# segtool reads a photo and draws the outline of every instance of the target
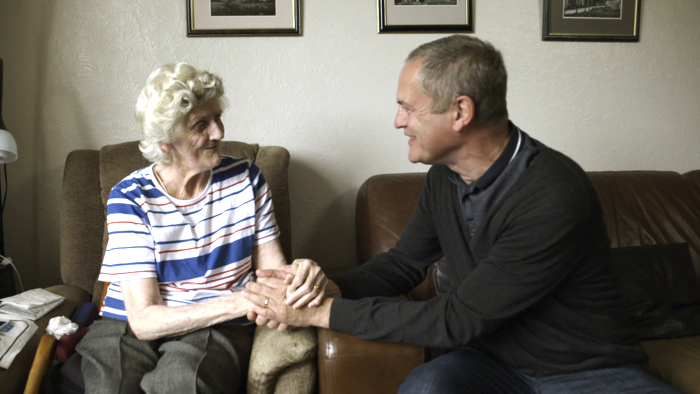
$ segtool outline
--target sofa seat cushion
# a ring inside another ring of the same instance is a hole
[[[652,373],[659,378],[689,394],[700,394],[700,350],[700,336],[690,336],[681,338],[659,339],[641,341],[643,346],[650,358],[649,367]]]

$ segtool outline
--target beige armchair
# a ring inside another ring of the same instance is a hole
[[[47,288],[52,292],[65,296],[66,300],[60,307],[36,322],[39,326],[37,333],[8,370],[0,370],[0,383],[3,393],[18,393],[26,385],[27,392],[37,392],[45,370],[52,362],[52,336],[41,337],[50,318],[56,316],[69,316],[73,308],[89,301],[101,304],[103,283],[97,281],[106,239],[105,204],[112,187],[126,175],[149,164],[140,153],[137,141],[106,146],[99,150],[88,149],[73,151],[68,155],[65,166],[63,184],[60,231],[60,265],[63,284]],[[317,348],[316,329],[310,328],[283,333],[258,326],[255,336],[248,381],[248,393],[313,393],[316,380],[316,352]],[[281,231],[280,241],[287,260],[291,261],[291,227],[287,173],[289,161],[289,151],[280,147],[260,147],[256,144],[223,141],[222,154],[248,158],[260,167],[272,190],[275,214]],[[41,339],[43,347],[36,350]],[[33,360],[35,354],[44,358]]]

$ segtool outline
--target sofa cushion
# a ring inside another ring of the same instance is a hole
[[[633,323],[633,330],[638,338],[668,338],[700,334],[700,290],[691,259],[688,243],[676,243],[616,248],[612,249],[613,266],[617,274],[622,292],[626,302],[626,311]]]
[[[693,170],[682,175],[692,183],[697,186],[699,191],[700,191],[700,170]]]
[[[688,394],[700,394],[700,353],[700,336],[691,336],[679,338],[647,340],[641,342],[650,359],[649,368],[652,373],[659,378]]]

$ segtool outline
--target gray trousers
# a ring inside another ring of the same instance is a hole
[[[245,384],[252,345],[255,325],[220,324],[180,336],[150,341],[138,340],[126,321],[104,318],[94,322],[75,350],[82,355],[81,367],[85,382],[85,393],[235,393]]]

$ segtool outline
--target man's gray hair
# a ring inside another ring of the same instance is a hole
[[[465,95],[474,100],[477,123],[484,127],[498,126],[507,121],[508,115],[506,100],[507,86],[507,73],[501,53],[490,44],[474,37],[462,35],[452,35],[421,45],[410,53],[406,60],[406,64],[420,60],[419,75],[424,93],[432,99],[433,103],[432,113],[444,113],[458,96]]]

